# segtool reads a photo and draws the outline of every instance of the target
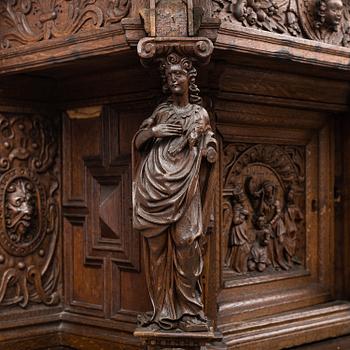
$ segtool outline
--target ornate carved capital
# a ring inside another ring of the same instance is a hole
[[[170,53],[175,52],[181,56],[191,57],[194,60],[196,60],[203,64],[207,64],[210,60],[211,55],[214,47],[212,41],[205,37],[189,38],[178,37],[170,38],[151,38],[145,38],[140,40],[138,44],[137,50],[143,64],[147,66],[151,63],[170,54]]]

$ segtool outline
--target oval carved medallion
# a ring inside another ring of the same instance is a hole
[[[16,168],[4,174],[0,180],[0,198],[2,204],[0,210],[1,225],[0,238],[0,245],[10,254],[16,256],[25,256],[31,253],[38,247],[45,235],[46,231],[46,198],[45,191],[35,173],[28,169]]]

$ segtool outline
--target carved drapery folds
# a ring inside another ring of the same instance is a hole
[[[23,0],[5,0],[0,2],[0,44],[2,49],[23,45],[35,42],[68,36],[79,32],[101,28],[114,23],[118,22],[128,14],[131,4],[131,0]]]
[[[0,258],[0,305],[10,305],[17,304],[24,307],[30,302],[54,305],[59,302],[57,287],[59,275],[59,264],[55,254],[58,239],[59,221],[59,183],[57,157],[58,148],[56,135],[52,124],[39,116],[21,116],[9,114],[0,114],[0,132],[1,136],[0,153]]]
[[[240,24],[246,27],[264,30],[297,37],[303,37],[336,45],[349,46],[349,17],[350,19],[349,5],[341,0],[290,0],[286,1],[280,0],[212,0],[214,11],[214,16],[219,17],[222,21]]]
[[[238,144],[227,144],[224,149],[224,202],[223,206],[224,234],[226,245],[226,255],[224,263],[227,269],[238,275],[253,275],[257,273],[299,269],[304,263],[305,225],[304,221],[305,201],[305,162],[304,149],[300,147],[256,144]]]
[[[200,279],[203,269],[203,258],[201,245],[208,227],[211,210],[212,190],[214,176],[213,167],[217,158],[217,143],[210,125],[208,113],[202,106],[198,88],[195,82],[197,72],[192,63],[197,60],[207,62],[213,50],[213,46],[209,39],[202,38],[167,38],[144,38],[139,42],[138,52],[145,65],[152,63],[160,63],[160,69],[163,80],[163,92],[170,94],[168,99],[157,107],[152,115],[144,121],[134,139],[134,156],[133,197],[134,227],[144,238],[145,270],[150,297],[154,308],[153,313],[139,316],[140,327],[172,331],[180,329],[186,332],[205,332],[207,338],[210,328],[205,315]]]

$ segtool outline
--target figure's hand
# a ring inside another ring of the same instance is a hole
[[[178,136],[182,135],[183,130],[181,126],[177,125],[169,124],[159,124],[153,127],[152,128],[152,132],[154,137],[161,138],[165,137]]]
[[[208,162],[211,163],[215,163],[217,160],[218,156],[217,152],[213,147],[209,146],[206,151],[205,154],[206,157]]]

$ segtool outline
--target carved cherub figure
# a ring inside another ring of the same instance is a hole
[[[316,28],[320,30],[324,29],[329,30],[329,29],[334,32],[338,31],[339,27],[342,17],[344,5],[342,0],[322,0],[318,3],[317,14],[318,19],[316,23]]]

